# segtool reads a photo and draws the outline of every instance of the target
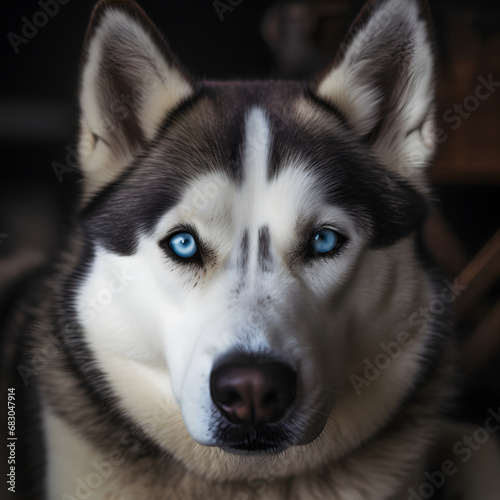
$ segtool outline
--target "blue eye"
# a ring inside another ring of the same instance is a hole
[[[197,251],[197,247],[195,239],[193,235],[187,232],[183,232],[175,235],[171,237],[169,241],[169,245],[174,253],[178,256],[182,258],[189,258],[195,255]]]
[[[325,254],[332,251],[338,244],[340,239],[338,234],[334,231],[330,229],[323,229],[314,234],[311,243],[313,249],[316,254]]]

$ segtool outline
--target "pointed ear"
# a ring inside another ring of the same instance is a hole
[[[425,4],[418,0],[374,0],[369,2],[354,24],[333,68],[319,78],[313,88],[319,97],[327,101],[340,111],[360,139],[373,146],[377,155],[386,166],[409,177],[421,171],[434,152],[433,81],[433,54],[429,35]],[[414,175],[418,184],[423,176]]]
[[[166,44],[157,30],[143,11],[132,0],[101,0],[94,9],[85,44],[79,100],[81,117],[80,121],[79,158],[85,184],[85,197],[89,196],[117,177],[134,156],[141,152],[145,146],[154,136],[166,115],[192,94],[193,86],[180,69]]]

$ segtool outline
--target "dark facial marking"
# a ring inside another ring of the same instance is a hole
[[[240,250],[238,255],[237,262],[238,279],[232,291],[235,295],[239,294],[245,285],[246,281],[246,277],[248,272],[249,250],[249,237],[248,232],[249,231],[245,230],[243,236],[240,246]]]
[[[259,228],[258,239],[258,259],[259,269],[265,272],[270,272],[272,269],[272,258],[270,248],[271,243],[270,240],[269,226],[264,226]]]
[[[242,240],[240,248],[240,252],[238,262],[238,268],[240,269],[242,277],[246,276],[248,269],[249,247],[249,239],[248,232],[249,231],[245,230]]]

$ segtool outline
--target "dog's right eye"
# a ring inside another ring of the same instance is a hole
[[[317,256],[330,255],[336,251],[342,246],[343,240],[339,233],[329,228],[323,228],[314,233],[310,241],[310,250],[313,256]]]
[[[195,238],[193,235],[187,232],[182,232],[176,234],[169,239],[168,243],[175,255],[181,258],[187,259],[193,257],[198,251],[198,250]]]
[[[342,247],[346,240],[339,232],[327,227],[321,227],[313,232],[305,249],[305,259],[314,259],[324,257],[330,257],[336,255]]]
[[[321,230],[314,234],[311,243],[313,249],[315,253],[320,254],[325,254],[330,252],[336,248],[338,244],[340,239],[338,233],[330,229],[326,228]]]

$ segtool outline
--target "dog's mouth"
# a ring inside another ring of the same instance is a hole
[[[292,435],[283,425],[277,424],[267,424],[259,426],[244,426],[229,424],[220,427],[217,433],[217,446],[228,452],[238,454],[275,454],[283,451],[292,444],[294,440]]]

